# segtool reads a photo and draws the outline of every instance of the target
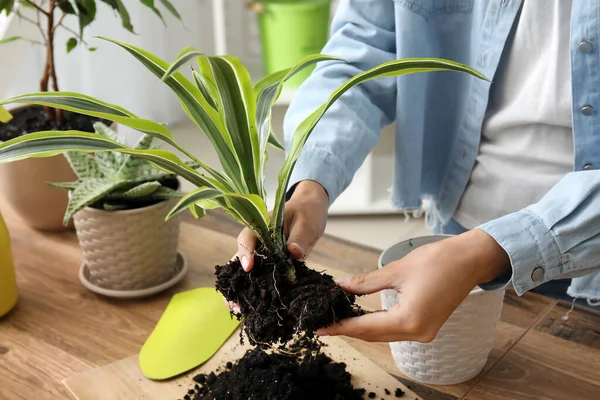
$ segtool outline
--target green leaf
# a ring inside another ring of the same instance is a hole
[[[179,20],[181,20],[181,16],[179,13],[169,0],[160,0],[163,5],[173,16]]]
[[[127,156],[121,153],[115,152],[98,152],[95,156],[98,165],[100,169],[104,174],[107,177],[115,178],[124,161]],[[100,122],[96,122],[94,125],[95,132],[124,146],[125,146],[125,139],[110,128]]]
[[[320,54],[306,57],[298,63],[295,67],[277,72],[267,76],[257,82],[254,89],[257,100],[256,111],[256,122],[259,132],[261,167],[260,175],[264,180],[267,158],[266,147],[268,143],[282,150],[283,146],[276,137],[272,128],[272,108],[279,97],[283,88],[285,82],[302,70],[318,62],[324,61],[339,60],[339,58]]]
[[[97,47],[88,47],[87,50],[91,52],[95,52],[97,49]]]
[[[112,200],[125,200],[130,201],[143,200],[158,190],[161,186],[160,182],[153,181],[151,182],[144,182],[134,187],[123,192],[115,192],[111,194],[108,198]]]
[[[1,14],[4,10],[7,16],[13,11],[15,0],[0,0],[0,12]]]
[[[129,14],[126,8],[121,0],[116,0],[117,10],[121,19],[123,28],[124,28],[130,32],[135,34],[133,25],[131,23],[131,19]]]
[[[247,70],[237,58],[225,56],[226,57],[208,57],[207,60],[212,70],[219,97],[218,103],[222,114],[225,118],[225,123],[233,144],[235,155],[242,170],[242,176],[250,193],[257,194],[262,194],[262,183],[259,177],[260,162],[259,143],[258,133],[256,127],[256,103],[251,78]]]
[[[76,182],[71,182],[53,183],[49,183],[50,186],[62,189],[70,190],[71,191],[76,189],[81,183],[80,181],[74,181]]]
[[[75,0],[76,7],[78,12],[77,14],[79,19],[80,33],[80,37],[82,37],[84,28],[86,27],[94,21],[96,14],[96,5],[95,0]]]
[[[0,105],[0,123],[7,123],[13,119],[13,115],[10,112]]]
[[[192,214],[196,219],[200,219],[205,216],[205,210],[196,204],[191,205],[189,208]]]
[[[64,225],[67,225],[69,221],[75,213],[86,207],[99,201],[107,196],[111,192],[119,188],[123,183],[113,181],[106,179],[91,179],[81,183],[71,194],[71,195],[63,221]]]
[[[100,169],[94,157],[90,155],[85,153],[75,152],[66,152],[65,155],[71,167],[76,174],[80,180],[83,180],[95,178],[104,178],[104,175]]]
[[[101,101],[90,96],[69,92],[41,92],[39,93],[27,94],[14,97],[0,102],[0,105],[19,103],[17,104],[29,104],[40,105],[74,112],[116,122],[147,134],[155,136],[179,149],[179,145],[167,128],[160,124],[150,120],[139,118],[129,111],[121,107]]]
[[[161,187],[151,194],[150,197],[153,200],[167,200],[175,198],[180,198],[184,195],[180,192],[164,186],[161,186]]]
[[[291,173],[298,159],[305,144],[316,125],[328,109],[347,91],[358,84],[380,77],[398,76],[407,74],[440,71],[451,71],[467,73],[479,79],[488,80],[483,74],[466,65],[447,60],[434,58],[408,58],[388,62],[357,75],[350,79],[331,94],[327,102],[322,105],[297,127],[293,137],[291,147],[278,177],[279,181],[271,223],[280,245],[282,243],[283,233],[283,215],[286,193]]]
[[[199,57],[203,56],[205,54],[191,46],[187,46],[189,47],[184,48],[170,65],[161,78],[163,82],[174,73],[179,70],[182,66],[193,60],[197,59]]]
[[[149,8],[160,18],[164,25],[165,24],[166,25],[163,17],[160,11],[156,8],[154,0],[141,0],[142,4],[143,4]]]
[[[63,13],[70,14],[76,14],[75,8],[73,6],[68,0],[62,0],[58,1],[58,6],[61,10]],[[26,3],[28,2],[24,2],[22,3]]]
[[[126,203],[115,201],[105,201],[103,204],[103,209],[106,211],[116,211],[125,210],[129,207]]]
[[[218,107],[213,97],[213,95],[216,89],[209,89],[208,82],[198,73],[194,70],[192,73],[196,85],[203,95],[207,102],[213,109],[217,110]]]
[[[13,36],[0,40],[0,44],[4,44],[9,43],[20,40],[24,39],[20,36]]]
[[[245,190],[246,186],[241,174],[240,168],[234,155],[226,140],[228,135],[220,117],[216,111],[206,102],[198,88],[180,73],[175,72],[164,81],[178,96],[185,111],[196,124],[207,136],[216,150],[226,175],[217,176],[214,170],[207,170],[216,178],[222,181],[224,178],[232,183],[240,190]],[[137,47],[109,39],[101,38],[120,46],[130,53],[159,78],[163,77],[169,66],[167,62]],[[199,161],[180,146],[175,147],[197,162]]]
[[[72,37],[73,38],[69,38],[66,44],[67,53],[69,53],[78,45],[78,41],[76,38]]]
[[[124,161],[118,170],[117,176],[122,179],[132,179],[139,175],[138,171],[144,166],[149,164],[148,161],[134,156],[135,155],[127,155]],[[152,136],[144,135],[138,142],[134,148],[140,150],[147,150],[151,147],[153,140]]]

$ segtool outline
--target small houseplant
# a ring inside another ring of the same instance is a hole
[[[0,38],[0,44],[6,44],[18,41],[28,41],[45,47],[45,61],[42,75],[39,81],[39,92],[58,91],[59,85],[56,74],[55,61],[56,34],[58,30],[67,30],[71,36],[65,44],[68,53],[81,44],[90,51],[94,51],[83,38],[84,31],[96,19],[97,0],[0,0],[0,11],[36,26],[39,31],[39,38],[12,37]],[[23,161],[0,168],[0,190],[17,213],[32,227],[44,230],[54,230],[62,228],[61,220],[68,200],[65,192],[60,191],[47,185],[47,182],[74,179],[74,175],[63,157]],[[12,111],[15,117],[11,123],[0,125],[0,142],[28,133],[52,129],[61,130],[75,129],[92,132],[95,118],[62,111],[48,106],[44,107],[25,105]],[[123,27],[130,32],[135,32],[123,0],[100,0],[115,11],[120,17]],[[155,0],[140,0],[142,4],[152,9],[161,20],[162,14],[155,4]],[[180,16],[169,0],[160,0],[165,9],[180,20]],[[66,24],[71,18],[78,20],[78,30],[73,29]]]
[[[265,73],[270,74],[293,66],[306,56],[313,54],[320,53],[327,42],[329,29],[331,9],[331,0],[251,0],[246,2],[248,8],[256,13],[259,27],[263,62]],[[287,86],[294,87],[299,86],[310,74],[312,68],[307,68],[298,73],[287,82]]]
[[[297,127],[281,172],[272,215],[268,212],[266,204],[265,175],[268,142],[281,148],[271,129],[271,110],[286,81],[299,71],[317,62],[345,62],[335,57],[319,55],[308,56],[295,67],[267,76],[253,85],[248,72],[239,60],[233,57],[209,57],[192,48],[185,48],[172,64],[134,46],[110,40],[131,54],[173,90],[191,119],[210,140],[218,153],[222,172],[203,163],[178,143],[165,127],[155,122],[137,117],[127,110],[84,95],[69,93],[34,94],[18,96],[4,101],[0,104],[31,103],[59,108],[113,121],[136,129],[160,139],[199,166],[200,170],[194,170],[172,151],[133,149],[97,134],[82,132],[41,132],[17,138],[0,145],[0,164],[32,157],[46,157],[71,151],[98,152],[116,152],[139,157],[194,184],[197,188],[184,196],[169,214],[169,218],[189,208],[196,217],[201,217],[207,209],[220,207],[255,233],[261,243],[255,255],[255,266],[251,273],[244,272],[238,259],[216,268],[216,286],[226,299],[239,304],[245,332],[252,344],[269,344],[288,341],[297,333],[311,334],[315,330],[356,314],[353,296],[339,288],[330,276],[308,269],[304,263],[295,260],[287,253],[284,234],[284,205],[291,173],[311,133],[325,112],[346,92],[356,85],[375,78],[396,76],[420,72],[453,71],[468,73],[481,79],[486,78],[470,67],[443,59],[404,59],[388,62],[353,77],[333,92],[325,103],[319,107]],[[190,80],[177,70],[192,60],[197,64]],[[0,120],[10,118],[9,114],[0,112]]]
[[[84,263],[81,268],[80,279],[85,286],[103,294],[127,295],[131,296],[138,291],[156,287],[172,280],[182,272],[183,266],[178,260],[177,250],[179,234],[179,222],[176,218],[165,222],[165,218],[182,194],[177,191],[179,183],[175,175],[158,169],[149,161],[120,153],[100,152],[94,156],[80,152],[67,152],[66,158],[79,179],[73,182],[53,183],[55,187],[69,190],[69,203],[62,222],[66,225],[73,217],[77,234],[84,256]],[[124,138],[98,121],[93,125],[97,134],[116,143],[126,144]],[[142,151],[152,149],[153,137],[145,134],[133,148]]]

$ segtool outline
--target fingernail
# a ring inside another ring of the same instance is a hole
[[[244,270],[247,271],[249,267],[249,257],[247,255],[243,255],[241,259],[241,264]]]
[[[335,283],[336,283],[341,286],[349,286],[351,282],[351,277],[347,276],[342,276],[344,277],[335,277],[334,279]]]
[[[303,248],[299,244],[295,243],[291,242],[293,243],[289,243],[289,246],[291,246],[297,249],[301,254],[299,258],[299,259],[303,260],[305,258],[305,254]]]
[[[238,307],[240,306],[234,306],[232,309],[233,312],[237,314],[240,314],[241,312],[240,308]]]

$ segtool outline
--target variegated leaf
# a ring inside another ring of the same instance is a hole
[[[161,186],[154,192],[148,197],[153,200],[167,200],[175,198],[180,198],[184,195],[180,192],[164,186]]]
[[[73,215],[85,207],[93,204],[105,197],[111,192],[120,188],[123,183],[116,182],[106,179],[100,178],[102,179],[91,179],[83,182],[72,192],[63,221],[66,226]]]
[[[88,154],[80,152],[66,152],[65,156],[74,172],[81,180],[85,180],[95,178],[103,178],[104,175],[97,163],[94,157]]]
[[[50,186],[62,189],[71,190],[71,191],[76,189],[81,183],[80,181],[74,181],[76,182],[71,182],[53,183],[49,183]]]
[[[115,192],[111,193],[108,197],[110,200],[115,199],[131,201],[140,200],[149,196],[162,186],[160,183],[161,182],[153,181],[151,182],[145,182],[135,186],[123,192]]]
[[[103,209],[107,211],[115,211],[124,210],[128,208],[128,206],[126,203],[115,201],[105,201],[103,204]]]
[[[117,172],[116,176],[120,179],[134,179],[141,175],[140,169],[145,168],[149,171],[148,165],[152,166],[149,162],[134,155],[125,155],[124,161]],[[148,135],[144,135],[135,146],[134,149],[139,150],[146,150],[150,149],[153,141],[152,137]],[[148,172],[144,171],[144,174],[150,175],[159,172],[155,167],[153,172]]]

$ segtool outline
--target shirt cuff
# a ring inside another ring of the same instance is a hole
[[[512,272],[495,280],[478,286],[485,290],[499,289],[508,285],[511,281],[518,296],[544,283],[562,277],[562,264],[561,253],[553,233],[544,225],[542,221],[528,210],[521,211],[507,215],[484,224],[478,227],[493,237],[509,256],[512,268]]]
[[[329,205],[330,207],[345,188],[344,181],[344,170],[341,162],[335,155],[325,150],[314,148],[307,148],[305,147],[292,172],[288,186],[288,197],[298,183],[304,180],[312,180],[318,182],[327,192],[329,199]]]

